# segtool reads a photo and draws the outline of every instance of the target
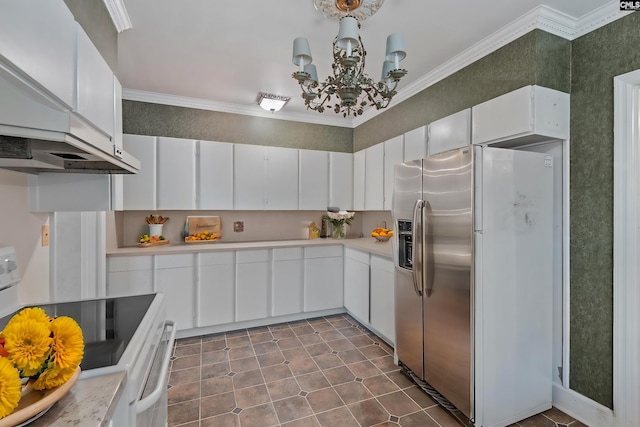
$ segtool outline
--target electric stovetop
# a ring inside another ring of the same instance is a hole
[[[51,317],[60,316],[68,316],[77,321],[82,330],[85,343],[85,352],[81,366],[83,371],[117,364],[121,356],[155,297],[153,294],[135,296],[117,297],[37,305]],[[14,314],[21,310],[17,311],[0,319],[0,331],[4,328]]]

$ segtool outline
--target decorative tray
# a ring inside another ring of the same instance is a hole
[[[0,427],[11,427],[24,426],[38,418],[48,411],[56,402],[66,395],[66,394],[76,382],[81,372],[80,366],[78,367],[72,377],[65,383],[53,389],[39,391],[34,389],[30,383],[23,387],[22,394],[18,407],[9,415],[4,418],[0,419]]]
[[[161,240],[152,242],[151,241],[144,243],[138,243],[137,246],[140,247],[148,247],[162,245],[168,244],[171,242],[168,240]]]

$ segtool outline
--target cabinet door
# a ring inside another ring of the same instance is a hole
[[[123,136],[123,149],[141,161],[141,166],[140,171],[136,174],[128,174],[123,176],[123,210],[155,210],[157,205],[156,202],[156,172],[157,142],[155,137],[150,136],[134,135],[127,134]]]
[[[278,147],[267,147],[267,204],[266,208],[270,210],[298,210],[298,184],[299,180],[298,161],[299,154],[297,149],[284,148]]]
[[[114,74],[91,41],[80,25],[76,23],[77,29],[77,89],[75,110],[78,114],[108,135],[113,137],[114,131]]]
[[[330,309],[343,307],[343,257],[331,257],[329,258],[317,258],[305,259],[304,274],[304,312]]]
[[[353,159],[353,209],[361,211],[365,209],[365,164],[366,160],[365,155],[366,150],[362,150],[355,153]]]
[[[157,209],[172,210],[196,210],[195,177],[195,155],[196,141],[186,139],[159,137],[157,141]]]
[[[227,143],[207,141],[198,141],[197,172],[197,189],[198,209],[205,210],[233,210],[233,144]]]
[[[351,250],[345,248],[344,273],[344,306],[352,315],[362,322],[369,324],[369,306],[370,302],[369,285],[369,266],[368,259],[369,255],[365,253]]]
[[[199,254],[198,294],[197,298],[198,314],[197,326],[202,327],[224,324],[233,322],[235,318],[234,312],[235,302],[235,252],[208,252]]]
[[[239,210],[260,210],[265,209],[266,183],[266,158],[265,147],[256,145],[234,144],[233,168],[234,198],[234,209]]]
[[[427,157],[427,126],[423,126],[404,133],[404,161],[418,160]]]
[[[248,251],[238,251],[236,255],[236,321],[242,321],[267,318],[269,311],[269,279],[270,275],[269,266],[269,250],[250,250]]]
[[[44,87],[68,108],[74,107],[75,81],[76,31],[74,17],[62,1],[47,1],[36,3],[25,1],[3,2],[0,17],[0,56],[2,62],[7,62],[17,68]]]
[[[167,318],[175,321],[177,330],[184,330],[194,328],[195,301],[194,303],[194,279],[193,254],[180,254],[176,255],[156,255],[156,277],[155,290],[158,292],[164,292],[167,305]]]
[[[471,143],[471,109],[467,109],[435,121],[429,125],[429,141],[428,143],[429,155],[431,155],[470,145]]]
[[[325,151],[309,150],[299,150],[299,210],[326,210],[329,203],[329,153]]]
[[[569,135],[569,122],[570,96],[566,93],[536,85],[526,86],[472,107],[473,120],[472,127],[472,144],[491,143],[522,138],[522,143],[528,143],[553,139],[567,139]]]
[[[354,201],[354,155],[351,153],[329,152],[329,180],[330,184],[329,195],[329,206],[338,207],[343,210],[347,210],[354,209],[353,205]]]
[[[384,200],[384,144],[380,143],[366,149],[365,172],[365,210],[383,210]]]
[[[384,210],[392,210],[392,203],[394,187],[394,177],[395,165],[402,163],[404,160],[404,151],[403,136],[401,135],[384,142]]]
[[[391,260],[372,255],[370,263],[370,271],[371,275],[370,284],[370,323],[372,327],[386,338],[393,344],[395,340],[394,285],[394,266]]]
[[[273,252],[272,293],[272,306],[271,315],[276,316],[299,313],[303,312],[303,282],[304,278],[303,269],[303,252],[302,248],[284,248],[280,249],[276,248]]]

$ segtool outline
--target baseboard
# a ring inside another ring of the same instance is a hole
[[[612,410],[574,391],[554,382],[552,398],[553,402],[553,406],[580,421],[590,427],[610,427],[614,426],[614,418]]]
[[[227,332],[241,329],[258,327],[285,322],[289,322],[337,314],[347,313],[342,306],[341,308],[299,313],[288,315],[278,316],[246,321],[225,324],[213,326],[199,327],[183,330],[179,330],[176,334],[176,338],[184,338],[202,335],[206,335],[216,333]]]

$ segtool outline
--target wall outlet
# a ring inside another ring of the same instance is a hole
[[[42,233],[41,238],[42,244],[41,242],[42,247],[43,247],[49,246],[49,226],[47,225],[43,225],[42,228]]]
[[[233,224],[234,233],[235,232],[243,232],[244,230],[244,222],[242,221],[235,221]]]

